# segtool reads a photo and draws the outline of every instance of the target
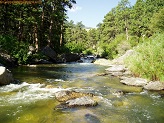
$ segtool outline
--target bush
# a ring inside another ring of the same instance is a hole
[[[150,80],[157,80],[164,81],[164,61],[164,34],[157,34],[146,40],[141,44],[138,45],[135,49],[136,53],[132,56],[131,56],[125,60],[126,65],[134,74],[135,75],[141,77],[146,78]]]
[[[85,50],[85,49],[84,45],[85,47],[84,43],[78,42],[78,43],[73,41],[71,42],[67,42],[65,45],[66,49],[69,49],[70,52],[79,53],[83,53],[81,52]]]
[[[4,50],[10,55],[17,59],[19,64],[26,64],[29,56],[28,53],[28,48],[29,44],[25,42],[18,42],[16,38],[12,36],[6,35],[0,35],[0,41],[1,49]]]
[[[124,41],[126,40],[126,35],[122,34],[119,35],[118,34],[116,38],[112,40],[108,43],[104,42],[106,43],[101,43],[100,46],[101,49],[103,49],[103,52],[101,53],[103,58],[104,57],[111,59],[115,58],[118,54],[119,53],[118,49],[122,49],[120,48],[121,46],[118,48],[119,44]]]
[[[83,54],[90,55],[91,55],[95,53],[93,49],[91,48],[89,48],[85,50],[84,49]]]

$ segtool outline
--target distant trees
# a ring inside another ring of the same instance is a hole
[[[91,29],[84,34],[84,35],[88,35],[86,40],[86,36],[82,42],[84,43],[83,45],[85,50],[90,50],[90,52],[93,52],[109,58],[113,58],[118,54],[123,53],[127,50],[135,46],[139,43],[143,41],[144,38],[147,38],[153,35],[156,31],[163,30],[163,11],[164,1],[162,0],[137,0],[135,5],[131,6],[130,2],[127,0],[121,0],[115,8],[114,8],[105,15],[102,23],[98,24],[96,29]],[[78,33],[72,33],[70,32],[68,37],[75,34],[76,38]],[[74,26],[72,30],[69,26],[69,31],[74,30]],[[69,42],[74,41],[75,41],[74,37],[74,40],[69,39]],[[78,37],[76,40],[77,42],[79,38]],[[67,39],[66,37],[66,41],[68,41]],[[75,29],[78,30],[78,28]]]
[[[80,53],[86,49],[87,39],[87,32],[84,27],[86,27],[81,23],[83,22],[79,22],[76,24],[75,25],[73,21],[69,21],[71,22],[67,22],[66,27],[67,27],[65,31],[65,44],[66,42],[65,47],[66,47],[68,51],[73,52]]]

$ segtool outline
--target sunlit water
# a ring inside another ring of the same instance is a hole
[[[106,66],[100,66],[88,63],[80,63],[76,64],[41,65],[35,66],[22,66],[12,70],[14,77],[22,82],[19,84],[12,84],[0,87],[0,123],[121,123],[164,123],[164,100],[162,92],[150,92],[143,90],[139,87],[131,87],[124,85],[120,83],[118,78],[114,78],[109,76],[98,76],[99,74],[104,73]],[[64,89],[71,89],[82,92],[90,92],[96,95],[98,103],[98,106],[94,107],[87,107],[73,108],[61,110],[55,108],[59,103],[55,98],[54,93]],[[114,92],[121,90],[128,93],[122,95],[118,95]],[[46,86],[50,86],[47,88]]]

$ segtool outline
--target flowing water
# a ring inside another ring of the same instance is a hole
[[[149,92],[139,87],[131,87],[124,85],[119,82],[118,78],[114,78],[110,76],[98,76],[99,74],[104,73],[104,69],[108,67],[96,65],[89,63],[77,63],[73,64],[44,65],[30,66],[21,66],[12,70],[14,77],[22,82],[18,84],[12,84],[0,87],[0,123],[121,123],[164,123],[164,100],[162,92]],[[59,103],[55,98],[54,93],[64,89],[72,89],[76,91],[92,93],[96,95],[98,103],[98,106],[94,107],[86,107],[72,108],[60,110],[55,108]],[[124,95],[118,95],[119,90],[126,92]]]

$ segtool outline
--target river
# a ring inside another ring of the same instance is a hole
[[[101,66],[89,63],[73,63],[69,64],[50,64],[46,65],[26,66],[20,66],[11,70],[15,78],[22,82],[18,84],[12,84],[0,87],[0,123],[121,123],[164,123],[164,99],[162,94],[160,94],[164,92],[152,92],[144,90],[139,87],[132,87],[124,85],[120,83],[118,78],[112,77],[108,75],[106,76],[98,76],[99,74],[104,73],[106,66]],[[61,110],[55,108],[59,103],[55,98],[54,93],[64,89],[72,89],[76,91],[92,93],[97,96],[98,106],[94,107],[88,107],[70,108]],[[121,95],[117,94],[120,90],[126,92],[125,94]],[[50,87],[46,88],[47,84]],[[55,88],[51,88],[52,85]]]

